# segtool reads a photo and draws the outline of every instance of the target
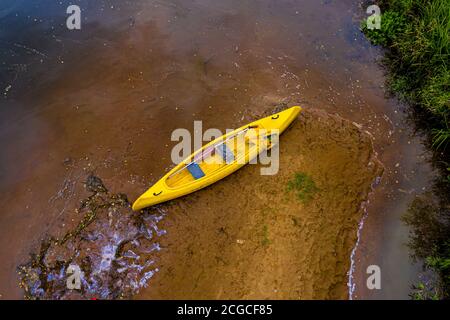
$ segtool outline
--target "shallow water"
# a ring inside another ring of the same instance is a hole
[[[62,218],[72,213],[83,196],[75,192],[89,171],[95,171],[113,192],[125,192],[133,200],[170,165],[171,133],[175,128],[191,128],[194,120],[203,120],[203,128],[214,127],[223,130],[247,122],[252,112],[261,112],[266,106],[282,102],[323,109],[356,122],[373,135],[375,148],[386,169],[380,184],[369,200],[368,211],[355,259],[356,298],[407,298],[412,281],[416,279],[418,268],[410,263],[406,246],[407,230],[398,220],[415,194],[428,187],[432,174],[420,138],[414,136],[398,101],[385,98],[383,69],[376,63],[382,53],[367,43],[357,27],[366,10],[351,0],[339,1],[203,1],[81,1],[83,21],[81,31],[68,31],[65,27],[66,9],[70,1],[7,1],[0,3],[0,137],[0,184],[2,212],[0,216],[0,258],[3,262],[0,271],[0,295],[6,298],[22,297],[17,284],[16,267],[24,262],[45,234],[66,229]],[[382,273],[382,290],[365,290],[365,269],[372,264],[380,265]]]
[[[86,182],[86,188],[91,193],[81,204],[77,214],[82,217],[78,223],[74,219],[67,221],[68,225],[74,225],[63,235],[49,238],[42,242],[40,249],[30,260],[19,267],[20,284],[24,290],[26,299],[107,299],[130,298],[141,289],[147,287],[150,280],[159,270],[155,265],[155,256],[160,249],[159,239],[166,234],[165,230],[159,229],[158,224],[164,217],[165,213],[162,208],[155,208],[145,213],[133,212],[126,196],[122,194],[111,194],[97,176],[89,175]],[[70,289],[70,284],[74,285],[79,281],[78,287],[79,291]],[[68,278],[72,273],[73,279]]]

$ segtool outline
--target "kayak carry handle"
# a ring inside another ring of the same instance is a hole
[[[161,191],[158,193],[153,193],[154,196],[158,196],[163,192]]]
[[[280,115],[278,113],[276,116],[272,116],[271,119],[274,120],[278,119]]]

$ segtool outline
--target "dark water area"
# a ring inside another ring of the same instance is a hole
[[[232,128],[249,121],[251,114],[280,103],[318,108],[353,121],[371,134],[378,157],[386,168],[380,184],[370,198],[359,244],[355,254],[354,289],[353,298],[407,298],[411,285],[417,278],[419,267],[410,262],[406,245],[408,230],[399,219],[415,195],[428,189],[433,176],[420,137],[415,136],[402,105],[385,95],[383,70],[377,62],[383,55],[378,48],[372,47],[359,31],[359,22],[365,15],[364,5],[354,1],[296,1],[292,0],[236,1],[57,1],[3,0],[0,4],[0,161],[0,204],[3,209],[0,215],[0,298],[22,298],[23,292],[18,285],[17,267],[27,261],[30,252],[35,252],[46,235],[63,234],[70,229],[70,221],[81,218],[75,211],[86,196],[83,184],[91,171],[100,176],[112,194],[125,192],[132,201],[170,166],[171,132],[177,128],[192,129],[193,120],[203,120],[204,128]],[[366,268],[372,264],[381,266],[383,281],[382,290],[365,290]],[[69,4],[78,4],[82,9],[82,30],[66,29],[66,9]]]

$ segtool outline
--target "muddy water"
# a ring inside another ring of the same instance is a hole
[[[367,43],[357,28],[365,10],[353,1],[134,1],[80,1],[83,12],[82,31],[67,31],[65,24],[67,1],[8,1],[0,3],[0,91],[1,171],[0,260],[0,295],[5,298],[18,298],[23,295],[17,284],[16,267],[26,260],[29,252],[35,250],[44,235],[63,231],[69,227],[64,221],[73,214],[83,196],[77,191],[90,171],[95,171],[113,193],[125,191],[132,200],[170,166],[171,132],[176,128],[192,128],[193,120],[203,120],[203,127],[232,128],[248,121],[253,113],[262,112],[266,107],[283,102],[322,109],[355,122],[372,135],[375,148],[386,169],[381,183],[369,199],[368,214],[356,253],[354,298],[406,298],[418,268],[410,263],[405,246],[406,231],[398,219],[416,192],[428,187],[431,174],[420,139],[412,136],[401,105],[385,96],[383,71],[375,62],[382,54]],[[380,265],[382,272],[382,290],[370,291],[365,289],[365,268],[372,264]]]
[[[93,175],[89,175],[86,180],[86,191],[90,194],[82,202],[77,213],[83,217],[77,220],[67,221],[69,231],[64,234],[53,236],[43,241],[39,250],[28,262],[19,266],[20,285],[24,290],[26,299],[109,299],[130,298],[142,288],[147,286],[149,281],[159,270],[155,265],[155,255],[160,249],[158,239],[165,234],[165,230],[158,229],[158,224],[163,218],[165,214],[162,208],[148,210],[144,213],[133,212],[125,194],[111,194],[104,185],[101,179]],[[73,275],[73,280],[68,279],[68,275]],[[77,290],[70,290],[77,286]],[[74,278],[78,277],[79,281]]]

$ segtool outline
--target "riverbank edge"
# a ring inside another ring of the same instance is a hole
[[[408,211],[403,217],[403,221],[411,227],[409,245],[413,259],[424,259],[424,269],[435,271],[441,280],[426,283],[421,279],[412,289],[411,295],[412,299],[448,299],[450,295],[450,233],[450,203],[449,199],[450,189],[450,166],[448,144],[450,140],[450,129],[448,121],[450,117],[450,71],[444,62],[450,51],[448,28],[450,24],[450,2],[436,0],[425,3],[417,0],[379,0],[375,2],[381,9],[381,29],[369,29],[365,19],[361,25],[361,30],[374,45],[380,45],[386,49],[383,63],[387,70],[387,87],[390,93],[395,95],[410,106],[410,116],[417,131],[426,137],[425,143],[433,155],[432,165],[440,175],[433,183],[433,192],[419,196],[412,202]]]

